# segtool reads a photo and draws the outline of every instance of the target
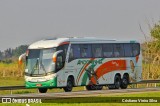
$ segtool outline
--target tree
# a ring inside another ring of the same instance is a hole
[[[157,52],[160,52],[160,22],[156,23],[158,24],[155,24],[153,28],[152,28],[150,32],[151,36],[153,39],[153,41],[152,42],[154,47]]]
[[[12,49],[10,48],[4,51],[4,58],[11,58],[12,56]]]
[[[156,79],[160,77],[160,66],[159,68],[160,64],[160,22],[157,23],[152,26],[154,27],[150,27],[150,32],[151,38],[150,40],[143,43],[143,52],[142,50],[143,56],[143,62],[144,60],[143,71],[144,79]]]
[[[154,26],[151,30],[150,32],[152,37],[157,40],[160,41],[160,21],[159,23],[154,25]]]
[[[4,59],[3,58],[3,52],[0,51],[0,60]]]
[[[13,50],[13,55],[14,57],[18,57],[22,54],[25,53],[28,47],[28,45],[22,45],[18,47],[15,47],[17,48]]]

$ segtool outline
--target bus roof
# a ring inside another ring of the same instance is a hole
[[[134,40],[130,41],[121,41],[113,40],[103,39],[91,37],[69,37],[67,38],[59,38],[47,39],[38,41],[30,45],[28,49],[34,49],[49,48],[56,47],[63,44],[70,43],[76,44],[77,43],[81,44],[82,43],[138,43],[138,42]]]

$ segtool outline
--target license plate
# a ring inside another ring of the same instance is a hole
[[[43,85],[41,84],[36,84],[36,86],[40,87],[41,86]]]

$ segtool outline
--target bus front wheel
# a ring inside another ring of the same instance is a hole
[[[67,81],[67,86],[63,88],[65,92],[71,92],[73,88],[73,83],[71,78],[69,77]]]
[[[47,88],[38,88],[40,93],[46,93],[47,92]]]

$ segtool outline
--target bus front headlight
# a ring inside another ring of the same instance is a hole
[[[27,82],[32,80],[32,78],[27,76],[25,76],[25,81],[27,81]]]
[[[45,79],[48,80],[53,80],[56,76],[56,74],[52,74],[52,75],[45,76]]]

